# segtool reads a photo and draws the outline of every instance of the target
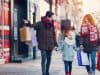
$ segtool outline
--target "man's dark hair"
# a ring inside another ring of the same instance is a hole
[[[50,11],[47,11],[46,13],[46,17],[50,17],[54,15],[54,13]]]

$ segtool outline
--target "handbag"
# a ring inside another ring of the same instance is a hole
[[[87,53],[86,53],[83,51],[78,51],[77,53],[78,65],[80,66],[84,66],[89,65],[89,61]]]
[[[100,52],[98,53],[97,64],[97,70],[100,71]]]
[[[25,26],[21,28],[20,29],[20,38],[21,42],[31,41],[31,32],[29,27]]]

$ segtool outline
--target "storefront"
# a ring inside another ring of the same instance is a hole
[[[10,42],[12,46],[10,47],[11,49],[11,61],[14,62],[22,62],[22,60],[28,57],[28,46],[24,43],[20,41],[20,32],[19,34],[20,28],[21,28],[23,24],[23,20],[26,19],[27,19],[27,0],[11,0],[11,40],[10,41],[12,42]]]
[[[10,0],[0,0],[0,61],[1,59],[0,63],[9,63],[10,61],[10,37],[9,39],[10,33],[10,24],[11,26],[10,19]]]
[[[19,30],[21,26],[22,28],[23,23],[23,19],[27,19],[27,0],[0,0],[0,64],[3,63],[7,63],[11,62],[16,59],[18,58],[18,59],[20,58],[24,58],[28,57],[28,46],[21,42],[20,41],[20,35]],[[21,59],[20,60],[21,62]]]

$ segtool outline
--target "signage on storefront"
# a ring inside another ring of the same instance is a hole
[[[5,62],[5,63],[9,63],[10,59],[10,42],[9,38],[10,32],[10,4],[9,6],[10,2],[9,4],[10,0],[0,0],[0,8],[1,6],[0,13],[0,58],[1,60],[5,59]],[[0,62],[1,63],[4,62],[3,60],[2,62]],[[8,51],[8,49],[9,49],[9,50]]]

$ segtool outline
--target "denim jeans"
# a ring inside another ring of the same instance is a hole
[[[71,73],[72,71],[72,61],[64,61],[65,69],[65,75],[67,73]]]
[[[96,66],[96,50],[94,50],[90,53],[87,53],[90,63],[90,65],[88,66],[86,66],[87,72],[95,72]],[[94,48],[92,49],[97,49],[95,48]]]
[[[50,72],[49,71],[51,60],[52,50],[47,50],[49,51],[45,50],[41,50],[41,54],[42,60],[41,62],[42,72],[43,75],[47,75],[45,74]]]

